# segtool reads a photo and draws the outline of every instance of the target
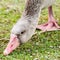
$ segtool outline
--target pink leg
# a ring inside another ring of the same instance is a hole
[[[52,8],[52,7],[51,5],[48,9],[49,17],[48,18],[48,22],[44,24],[38,25],[37,28],[38,29],[42,30],[42,32],[51,31],[56,30],[60,30],[60,26],[59,26],[54,18]]]

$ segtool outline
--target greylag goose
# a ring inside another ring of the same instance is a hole
[[[52,13],[52,4],[54,4],[55,0],[26,0],[26,6],[25,6],[25,9],[22,15],[22,16],[13,27],[11,31],[10,39],[8,44],[5,50],[4,50],[4,52],[3,52],[4,55],[7,55],[10,54],[13,50],[15,50],[21,43],[26,43],[32,36],[33,35],[36,29],[36,26],[38,29],[41,29],[42,31],[45,31],[48,30],[49,32],[50,30],[58,30],[60,28],[60,26],[59,27],[53,16],[53,13]],[[48,23],[45,24],[42,24],[42,25],[38,25],[38,18],[40,13],[41,13],[41,11],[43,8],[48,7],[48,11],[49,11],[49,20],[48,20]],[[37,25],[38,25],[38,26]]]

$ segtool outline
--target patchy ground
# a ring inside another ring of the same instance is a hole
[[[19,47],[13,52],[9,55],[8,56],[4,56],[3,53],[4,50],[7,44],[9,39],[10,31],[12,27],[21,16],[24,9],[24,0],[1,0],[0,3],[0,60],[60,60],[60,31],[47,32],[40,34],[40,31],[36,30],[37,33],[31,38],[31,40],[24,44],[23,44]],[[60,25],[60,0],[57,0],[57,1],[53,7],[54,13],[54,15]],[[39,20],[39,24],[43,23],[47,21],[48,17],[47,9],[45,9],[42,11],[41,18],[39,18],[40,22]]]

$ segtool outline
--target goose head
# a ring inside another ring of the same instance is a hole
[[[27,20],[23,21],[24,20],[19,20],[13,27],[11,31],[10,39],[8,44],[6,48],[3,53],[5,54],[3,55],[8,55],[9,54],[18,47],[21,43],[25,43],[26,42],[31,38],[34,33],[36,27],[34,27],[32,23],[31,25]]]

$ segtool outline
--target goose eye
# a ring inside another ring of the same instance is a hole
[[[22,31],[21,34],[23,34],[27,31]]]

